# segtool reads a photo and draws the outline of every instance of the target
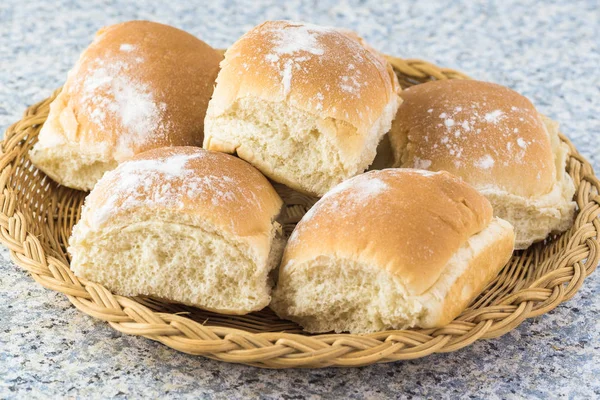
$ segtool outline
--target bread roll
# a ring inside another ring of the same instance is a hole
[[[273,180],[308,194],[320,196],[339,182],[364,171],[374,159],[378,142],[388,130],[400,101],[398,83],[390,64],[353,33],[309,24],[282,21],[270,21],[253,28],[228,49],[225,55],[206,117],[204,147],[211,150],[233,153],[252,164]]]
[[[435,171],[444,170],[461,177],[487,197],[494,209],[495,215],[507,220],[515,227],[517,249],[528,248],[533,242],[545,239],[549,233],[563,231],[569,228],[573,219],[575,205],[573,198],[575,189],[571,177],[564,171],[569,148],[559,140],[557,124],[539,114],[529,100],[514,91],[496,84],[467,80],[448,80],[431,82],[412,87],[401,93],[404,101],[399,109],[389,136],[394,155],[396,167],[419,168]]]
[[[280,316],[297,322],[310,332],[341,332],[362,333],[413,327],[429,328],[442,326],[452,321],[483,289],[498,273],[512,255],[515,234],[509,222],[493,217],[490,203],[470,186],[446,172],[435,173],[408,169],[386,169],[367,173],[345,181],[326,194],[298,223],[285,250],[271,307]]]
[[[173,27],[146,21],[130,21],[101,29],[70,72],[62,91],[50,105],[50,113],[39,134],[39,140],[29,155],[35,165],[57,182],[76,189],[90,190],[106,171],[114,169],[117,164],[145,150],[167,146],[190,145],[201,146],[203,138],[203,121],[222,57],[218,52],[194,36]]]
[[[283,203],[266,178],[244,161],[228,155],[191,147],[172,147],[151,150],[138,155],[104,175],[86,199],[81,219],[76,225],[69,242],[69,251],[72,257],[71,268],[77,276],[102,284],[115,293],[128,296],[144,295],[166,299],[226,314],[242,314],[261,309],[269,303],[271,286],[269,273],[279,262],[282,250],[281,227],[275,220]]]

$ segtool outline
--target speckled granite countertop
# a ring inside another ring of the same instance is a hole
[[[600,397],[600,272],[593,274],[575,298],[546,315],[523,323],[519,328],[501,338],[481,342],[455,353],[435,355],[420,360],[352,369],[296,370],[272,371],[222,363],[181,354],[153,341],[118,333],[105,324],[78,312],[62,295],[43,289],[9,260],[7,249],[2,248],[0,260],[0,398],[109,398],[177,398],[188,397],[215,398],[422,398],[591,398]],[[19,118],[25,107],[47,96],[64,81],[67,72],[100,26],[130,19],[151,19],[183,28],[217,47],[225,47],[254,25],[266,19],[284,18],[354,28],[379,49],[403,57],[423,58],[442,65],[460,69],[475,77],[508,85],[529,97],[542,112],[561,122],[563,129],[600,172],[600,6],[597,0],[556,2],[528,0],[488,2],[401,1],[287,1],[159,2],[150,0],[115,4],[111,1],[91,0],[20,1],[4,0],[0,2],[0,126],[3,130]]]

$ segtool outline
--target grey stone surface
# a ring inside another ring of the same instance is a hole
[[[296,370],[274,371],[222,363],[178,353],[150,340],[119,334],[107,325],[77,311],[62,295],[43,289],[8,259],[8,251],[2,248],[0,260],[0,398],[247,398],[509,398],[600,398],[600,273],[592,274],[575,298],[548,314],[526,322],[500,339],[479,342],[456,353],[436,355],[413,361],[351,369]],[[597,0],[539,2],[532,0],[486,2],[402,1],[252,1],[238,2],[142,1],[120,2],[93,0],[20,1],[4,0],[0,1],[0,126],[2,130],[18,119],[26,106],[47,96],[64,81],[67,72],[100,26],[130,19],[151,19],[183,28],[217,47],[226,47],[250,27],[266,19],[292,19],[351,28],[363,34],[376,48],[403,57],[422,58],[467,72],[470,76],[507,85],[529,97],[540,111],[561,122],[562,128],[600,172],[600,9]]]

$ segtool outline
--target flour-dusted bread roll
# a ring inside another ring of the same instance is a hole
[[[157,297],[227,314],[242,314],[261,309],[269,303],[271,286],[269,273],[279,262],[282,250],[281,227],[275,220],[283,203],[266,178],[250,165],[238,158],[193,147],[171,147],[151,150],[140,154],[104,175],[86,199],[81,219],[76,225],[69,242],[69,251],[72,257],[71,268],[78,276],[104,285],[115,293],[128,296],[143,295]]]
[[[369,47],[354,33],[308,24],[283,21],[270,21],[253,28],[226,51],[205,121],[204,147],[211,150],[233,153],[252,164],[273,180],[305,193],[321,196],[336,184],[365,170],[374,159],[378,142],[389,129],[399,103],[399,85],[391,67],[382,57]]]
[[[107,27],[97,33],[93,42],[83,53],[70,73],[62,91],[50,106],[50,113],[39,134],[39,140],[30,154],[33,163],[57,182],[76,189],[90,190],[106,171],[114,169],[117,164],[145,150],[167,146],[190,145],[202,146],[203,136],[203,121],[222,57],[217,51],[188,33],[166,25],[144,21],[131,21]]]
[[[545,239],[549,233],[565,231],[572,223],[575,207],[573,199],[575,189],[571,178],[565,171],[568,147],[559,140],[557,124],[538,113],[530,101],[514,91],[496,84],[469,80],[448,80],[431,82],[412,87],[401,93],[404,101],[399,109],[389,136],[397,167],[420,168],[434,171],[445,170],[461,177],[487,197],[493,206],[495,215],[507,220],[515,227],[517,249],[528,248],[533,242]]]
[[[297,322],[310,332],[345,331],[360,333],[412,327],[428,328],[442,326],[453,320],[486,285],[495,277],[511,256],[514,242],[513,228],[508,222],[492,216],[492,208],[488,201],[470,186],[446,172],[435,173],[408,169],[387,169],[367,173],[345,181],[326,194],[298,223],[285,249],[271,308],[280,316]]]

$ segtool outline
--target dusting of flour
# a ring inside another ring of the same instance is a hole
[[[485,98],[464,101],[457,105],[456,99],[451,100],[441,99],[435,108],[429,107],[423,111],[427,118],[434,119],[435,135],[425,135],[417,140],[423,140],[423,144],[428,150],[422,154],[417,152],[412,161],[412,165],[406,165],[413,168],[428,169],[432,166],[431,160],[440,157],[450,156],[455,168],[475,168],[485,171],[492,169],[496,165],[508,166],[510,162],[520,163],[524,160],[529,143],[523,138],[519,128],[515,128],[511,121],[529,119],[535,125],[540,121],[532,121],[535,117],[529,109],[512,106],[500,108],[490,107]],[[492,145],[495,141],[492,135],[501,136],[506,144],[502,146]],[[408,138],[413,141],[418,138]],[[473,157],[473,152],[478,155]]]
[[[177,154],[162,159],[146,160],[133,160],[122,163],[113,171],[106,173],[97,186],[111,186],[111,195],[107,200],[92,216],[92,224],[97,227],[118,212],[140,208],[184,208],[184,198],[198,199],[204,203],[209,202],[216,206],[223,204],[235,205],[240,206],[246,202],[251,201],[256,202],[255,207],[260,207],[260,203],[257,198],[249,199],[243,190],[239,182],[226,174],[217,176],[199,174],[197,169],[190,168],[189,161],[208,156],[205,151],[200,150],[191,154]]]
[[[316,215],[322,213],[339,213],[341,208],[347,209],[352,208],[368,207],[371,199],[375,198],[382,193],[389,189],[388,184],[381,179],[376,177],[374,173],[366,173],[344,181],[336,186],[324,195],[304,216],[293,232],[289,239],[290,243],[296,241],[298,236],[303,229],[303,225],[312,219]]]
[[[413,162],[413,168],[420,169],[427,169],[432,165],[432,161],[427,159],[422,159],[418,157],[415,156]]]
[[[120,50],[125,52],[129,52],[133,51],[135,47],[133,45],[125,43],[124,43],[120,45]]]
[[[334,28],[302,23],[283,21],[275,21],[265,26],[268,34],[265,45],[269,48],[269,52],[265,56],[265,61],[277,68],[281,79],[281,88],[284,98],[288,96],[297,77],[298,72],[303,72],[303,77],[308,72],[307,65],[311,61],[311,67],[315,68],[314,58],[326,58],[339,61],[338,47],[349,47],[350,51],[343,58],[351,57],[353,61],[344,65],[345,73],[338,76],[337,81],[325,86],[323,91],[314,100],[316,109],[323,109],[323,94],[329,92],[335,84],[343,93],[349,96],[360,97],[362,89],[367,86],[367,82],[361,77],[362,73],[358,65],[364,64],[367,51],[355,40]],[[312,73],[319,73],[313,69]]]
[[[110,55],[103,59],[97,58],[90,61],[90,72],[81,78],[78,85],[82,98],[82,103],[90,122],[98,126],[99,130],[113,130],[116,137],[117,154],[128,156],[133,155],[139,147],[149,144],[158,139],[163,139],[167,133],[169,124],[164,118],[167,107],[165,103],[156,101],[154,92],[148,84],[136,78],[136,71],[142,67],[144,59],[136,54],[136,47],[127,43],[123,43],[116,54]]]
[[[495,163],[495,160],[490,155],[486,155],[476,161],[475,165],[479,168],[482,169],[489,169],[493,167]]]
[[[370,197],[377,195],[389,188],[389,187],[384,181],[379,178],[371,176],[371,174],[363,174],[351,179],[347,180],[339,184],[325,194],[324,198],[336,195],[340,193],[347,192],[346,199],[356,203],[360,203],[365,201]]]
[[[443,173],[415,169],[403,168],[401,169],[387,169],[379,171],[374,171],[359,175],[342,182],[328,192],[308,211],[297,225],[289,239],[289,243],[292,244],[297,241],[299,236],[310,226],[318,227],[318,223],[313,220],[316,216],[326,216],[321,221],[362,213],[369,212],[375,209],[379,216],[386,214],[386,207],[381,203],[374,203],[377,198],[394,189],[382,177],[392,177],[396,179],[401,179],[409,174],[421,175],[425,178],[431,178]]]
[[[319,43],[318,36],[332,31],[334,29],[310,24],[300,23],[285,29],[273,31],[276,33],[273,43],[274,45],[272,49],[273,53],[269,55],[277,60],[280,55],[292,55],[301,52],[306,52],[315,55],[324,55],[324,50]]]

